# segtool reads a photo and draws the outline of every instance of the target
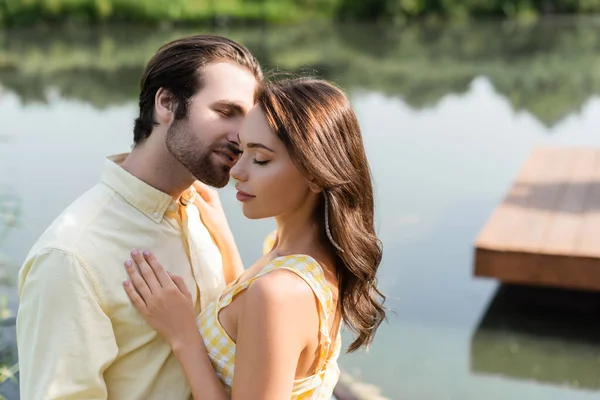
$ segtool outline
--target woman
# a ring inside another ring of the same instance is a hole
[[[375,277],[382,255],[380,242],[374,232],[372,183],[357,119],[344,93],[325,81],[310,79],[293,79],[265,85],[259,93],[257,104],[247,115],[239,135],[242,156],[231,170],[245,216],[252,219],[274,217],[277,223],[276,235],[264,255],[226,288],[221,297],[205,309],[196,320],[188,291],[180,279],[167,274],[150,252],[132,252],[133,261],[127,269],[130,278],[124,285],[132,301],[145,318],[171,345],[183,368],[195,399],[329,399],[339,376],[337,364],[341,344],[340,327],[342,322],[357,335],[349,347],[349,352],[369,345],[386,314],[382,305],[384,297],[377,288]],[[152,273],[140,275],[138,268]],[[218,229],[211,229],[212,235],[219,235]]]

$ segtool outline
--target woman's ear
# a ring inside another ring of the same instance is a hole
[[[316,184],[312,182],[309,182],[309,188],[312,192],[316,193],[320,193],[322,192],[322,188]]]
[[[161,87],[158,90],[155,97],[155,115],[158,122],[168,125],[173,121],[174,117],[174,103],[173,98],[170,92],[165,89]]]

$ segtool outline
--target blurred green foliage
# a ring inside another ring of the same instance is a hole
[[[229,18],[239,20],[262,21],[291,21],[315,16],[332,15],[334,2],[327,0],[153,0],[149,1],[139,0],[0,0],[0,23],[9,26],[33,25],[42,22],[50,23],[72,21],[83,23],[95,23],[109,21],[124,21],[153,24],[166,22],[187,23],[203,22],[217,18]]]
[[[72,21],[86,22],[119,21],[132,21],[150,23],[172,22],[185,23],[199,22],[221,18],[229,18],[248,21],[295,21],[309,18],[348,19],[365,21],[382,20],[403,20],[427,17],[460,17],[499,16],[511,18],[528,17],[544,14],[567,13],[592,13],[600,11],[600,0],[147,0],[0,0],[0,24],[15,26],[36,24],[41,22]]]

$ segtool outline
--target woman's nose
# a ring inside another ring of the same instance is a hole
[[[234,180],[241,181],[245,181],[247,178],[247,174],[246,174],[243,169],[241,156],[236,163],[230,170],[230,175]]]

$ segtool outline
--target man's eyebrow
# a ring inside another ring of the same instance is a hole
[[[221,100],[216,102],[216,105],[222,107],[226,107],[230,109],[234,114],[244,115],[248,113],[244,106],[239,103],[235,101],[229,100]]]

